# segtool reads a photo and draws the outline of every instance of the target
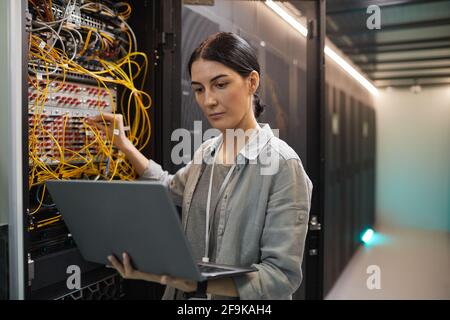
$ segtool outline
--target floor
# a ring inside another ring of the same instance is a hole
[[[377,231],[373,244],[361,247],[355,254],[333,288],[325,298],[329,300],[356,299],[365,299],[369,300],[376,299],[450,299],[450,233],[439,231],[431,231],[377,227]]]

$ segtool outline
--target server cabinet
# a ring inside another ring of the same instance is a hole
[[[102,150],[93,148],[102,143],[101,134],[94,132],[94,143],[85,129],[82,141],[78,136],[84,117],[105,111],[129,114],[130,138],[135,136],[134,130],[148,119],[152,126],[142,130],[150,143],[138,143],[145,155],[153,158],[170,170],[170,134],[174,128],[179,127],[179,97],[172,92],[179,92],[179,87],[172,84],[175,76],[178,80],[180,51],[179,28],[180,1],[129,1],[129,5],[107,1],[53,0],[54,1],[1,1],[4,27],[2,33],[1,63],[5,94],[1,105],[5,124],[2,142],[1,173],[2,203],[0,215],[0,298],[21,299],[120,299],[128,296],[138,298],[160,298],[161,287],[144,285],[136,291],[136,284],[124,282],[115,271],[83,260],[71,236],[44,186],[45,178],[37,182],[36,176],[57,172],[54,168],[66,165],[80,169],[80,173],[71,176],[61,170],[54,178],[90,178],[133,179],[134,173],[122,167],[127,164],[120,159],[120,154],[111,147],[108,160],[100,157]],[[81,287],[73,288],[67,284],[72,265],[81,270]],[[89,165],[83,166],[73,159],[93,159]],[[62,160],[54,162],[54,146],[60,146],[57,156]],[[52,69],[51,62],[53,57],[58,57],[58,63]],[[128,107],[120,100],[131,97]],[[142,98],[147,93],[151,99]]]
[[[375,128],[374,109],[356,98],[352,91],[339,89],[329,81],[327,87],[325,142],[325,167],[324,186],[325,198],[324,221],[324,273],[323,292],[324,296],[330,291],[351,258],[361,244],[361,236],[363,231],[373,227],[375,214],[375,179]]]

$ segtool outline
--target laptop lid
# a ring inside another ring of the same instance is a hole
[[[121,181],[57,180],[47,181],[47,186],[55,203],[66,223],[82,255],[85,260],[105,264],[109,264],[107,256],[113,254],[121,260],[121,252],[128,252],[136,269],[153,274],[166,274],[177,277],[198,281],[204,279],[192,257],[190,247],[182,229],[176,209],[166,187],[159,182],[141,181],[126,182]]]

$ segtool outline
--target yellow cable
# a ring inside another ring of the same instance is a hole
[[[84,74],[96,79],[99,87],[104,87],[108,94],[112,97],[108,84],[117,85],[125,87],[124,94],[129,89],[129,97],[125,117],[127,124],[132,127],[128,134],[129,138],[140,150],[148,144],[151,131],[151,125],[147,110],[152,104],[151,97],[143,91],[148,65],[146,54],[131,51],[132,43],[130,33],[126,32],[130,43],[127,54],[116,62],[106,61],[97,57],[92,57],[105,68],[101,71],[89,71],[68,58],[67,54],[56,48],[51,49],[46,45],[41,48],[42,39],[33,35],[30,38],[30,56],[42,60],[47,70],[47,77],[46,87],[36,100],[35,105],[36,109],[33,122],[33,126],[30,132],[30,159],[34,164],[30,176],[30,181],[42,182],[50,177],[55,179],[55,175],[63,178],[81,175],[83,171],[97,174],[105,169],[105,163],[101,163],[94,167],[94,160],[110,158],[110,168],[114,168],[108,176],[111,180],[116,176],[123,178],[135,178],[135,172],[127,161],[113,151],[114,134],[110,137],[106,133],[106,140],[95,130],[90,129],[96,138],[89,144],[86,135],[86,145],[77,151],[65,147],[65,136],[67,121],[67,116],[64,123],[62,142],[62,147],[56,138],[44,128],[42,120],[42,111],[44,107],[49,85],[48,72],[49,66],[55,66],[62,69],[65,81],[66,72],[74,72]],[[38,128],[45,138],[53,142],[53,149],[46,153],[47,161],[54,161],[53,152],[59,151],[60,157],[57,167],[55,171],[39,158],[33,155],[39,148]],[[89,29],[83,48],[79,55],[84,54],[88,47],[94,29]],[[123,5],[126,9],[120,12],[124,17],[132,12],[130,5]],[[104,39],[112,44],[113,40],[110,36],[101,32],[101,44]],[[138,90],[134,82],[140,77],[143,71],[143,78]],[[97,143],[97,156],[91,154],[90,148]],[[52,92],[58,92],[64,84],[60,83],[59,88],[55,88]],[[139,57],[143,58],[142,66],[135,59]],[[132,124],[130,116],[132,109],[135,116]],[[75,160],[81,163],[77,165],[70,164]],[[124,110],[123,102],[119,108]],[[116,106],[112,104],[114,114]],[[96,109],[100,111],[99,102]],[[98,95],[97,101],[101,100]],[[71,155],[66,158],[65,154]],[[124,100],[122,95],[120,101]],[[115,122],[112,128],[115,129]]]

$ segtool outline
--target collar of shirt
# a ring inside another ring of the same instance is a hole
[[[251,135],[249,142],[242,148],[237,156],[237,163],[241,165],[244,159],[255,160],[266,145],[274,135],[273,132],[268,123],[259,123],[261,129],[256,132],[252,137]],[[219,147],[221,142],[223,138],[222,132],[219,136],[212,138],[212,140],[203,150],[203,160],[207,163],[212,163],[212,159],[214,156],[215,150]]]

